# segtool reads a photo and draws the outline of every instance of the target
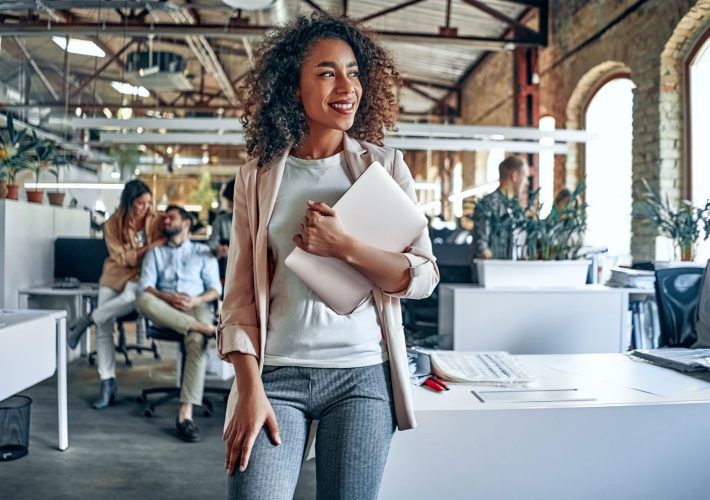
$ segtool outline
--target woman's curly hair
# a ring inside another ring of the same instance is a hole
[[[254,66],[239,89],[244,107],[244,113],[241,118],[245,131],[247,153],[253,157],[258,157],[258,167],[265,165],[291,147],[300,147],[308,132],[303,106],[297,96],[300,80],[301,66],[307,52],[315,41],[326,39],[340,39],[349,44],[355,55],[359,70],[359,77],[363,90],[353,126],[348,132],[354,138],[382,145],[385,129],[394,131],[399,108],[396,90],[401,81],[390,54],[353,20],[317,13],[311,15],[295,17],[284,25],[268,33],[254,53]]]

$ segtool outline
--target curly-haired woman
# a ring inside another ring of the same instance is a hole
[[[395,425],[401,430],[415,427],[399,299],[428,297],[439,280],[426,230],[402,253],[387,252],[367,245],[347,234],[332,206],[372,161],[381,162],[408,195],[414,200],[413,180],[400,152],[381,146],[385,128],[394,128],[398,108],[396,90],[399,79],[390,55],[354,23],[345,19],[318,14],[297,18],[268,34],[256,53],[254,67],[246,80],[244,121],[248,153],[254,157],[236,176],[234,218],[224,301],[218,336],[219,353],[233,364],[236,376],[228,407],[225,432],[229,498],[292,498],[312,423],[317,420],[316,461],[318,499],[376,499]],[[284,266],[284,259],[295,246],[317,255],[343,259],[375,284],[371,296],[348,315],[338,315]]]

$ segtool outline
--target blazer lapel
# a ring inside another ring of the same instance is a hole
[[[344,134],[344,152],[350,176],[350,180],[353,182],[367,169],[372,162],[371,156],[368,151],[364,149],[358,141],[352,138],[348,134]]]

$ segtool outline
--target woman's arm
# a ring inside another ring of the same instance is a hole
[[[309,208],[302,224],[300,234],[294,237],[295,244],[305,251],[318,255],[337,258],[346,262],[359,271],[380,289],[395,292],[406,289],[409,282],[409,272],[410,264],[408,260],[402,253],[388,252],[369,245],[346,233],[335,211],[325,203],[308,201]]]
[[[235,200],[231,240],[225,279],[224,296],[217,337],[218,351],[223,359],[227,361],[229,352],[236,351],[259,356],[259,331],[254,284],[254,268],[251,232],[248,217],[245,172],[249,167],[245,164],[237,173],[235,181]],[[248,175],[257,175],[254,170]],[[254,179],[250,180],[255,184]]]
[[[233,474],[239,461],[239,469],[242,473],[247,467],[255,440],[262,427],[266,426],[272,441],[275,445],[281,444],[281,440],[275,414],[263,388],[256,357],[245,353],[231,352],[228,357],[234,368],[237,387],[238,397],[236,408],[225,432],[224,438],[226,442],[226,460],[225,465],[229,475]]]

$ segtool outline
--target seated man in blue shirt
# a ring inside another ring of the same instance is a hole
[[[169,328],[184,335],[186,356],[180,398],[181,404],[176,424],[179,437],[186,441],[195,441],[198,437],[198,430],[193,423],[192,412],[193,405],[201,405],[203,396],[206,361],[205,351],[206,339],[215,335],[214,314],[210,304],[221,296],[221,285],[217,261],[208,246],[189,241],[189,231],[192,221],[191,215],[181,207],[172,205],[166,208],[164,223],[164,235],[169,239],[165,245],[151,249],[144,257],[141,274],[140,287],[143,292],[136,303],[137,309],[155,324]]]

